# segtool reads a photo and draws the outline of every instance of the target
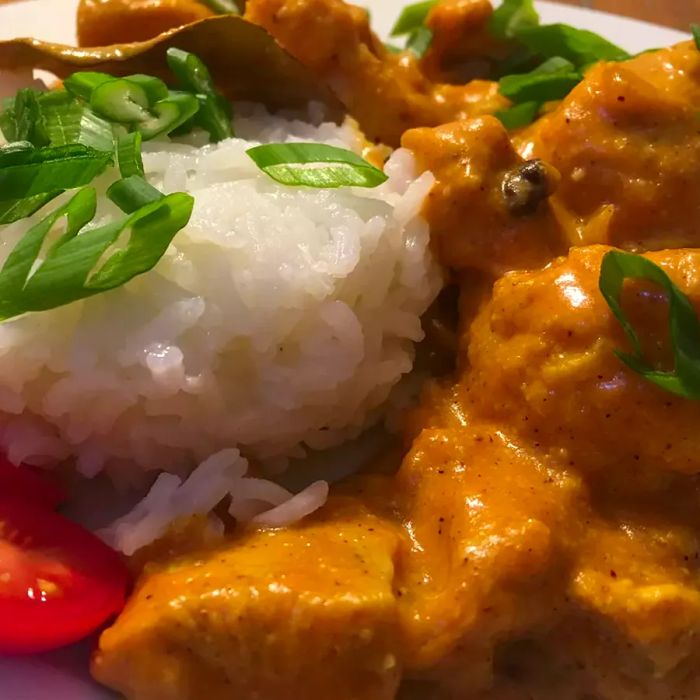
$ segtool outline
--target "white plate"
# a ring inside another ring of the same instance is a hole
[[[109,700],[115,697],[91,682],[88,672],[89,646],[85,644],[53,654],[20,658],[0,658],[0,700]],[[563,22],[598,32],[632,52],[675,43],[688,38],[684,33],[612,15],[539,1],[538,6],[544,22]],[[73,43],[75,38],[75,11],[79,0],[23,0],[0,8],[0,39],[28,36],[65,43]],[[403,0],[355,0],[371,9],[374,27],[386,35],[403,4]]]

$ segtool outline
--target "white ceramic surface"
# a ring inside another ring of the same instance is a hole
[[[88,672],[89,644],[85,644],[56,653],[32,657],[14,658],[0,657],[0,700],[113,700],[114,696],[91,682]],[[579,27],[594,30],[633,52],[674,43],[687,38],[683,33],[607,14],[539,1],[538,6],[544,23],[563,22]],[[79,0],[23,0],[0,7],[0,39],[28,36],[71,44],[75,37],[75,10]],[[371,9],[374,26],[380,33],[387,34],[402,5],[404,0],[357,0]]]

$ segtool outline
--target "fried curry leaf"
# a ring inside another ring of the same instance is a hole
[[[600,291],[631,343],[634,352],[627,353],[617,349],[616,354],[620,360],[648,381],[677,396],[700,401],[700,322],[694,307],[688,297],[678,288],[661,268],[643,256],[619,251],[610,251],[604,256],[601,267],[599,282]],[[624,283],[628,279],[644,279],[659,285],[668,294],[669,306],[669,331],[676,368],[671,372],[661,371],[649,365],[644,358],[638,334],[622,308],[621,299]]]
[[[96,194],[94,188],[85,188],[76,193],[70,201],[52,213],[27,232],[11,252],[0,272],[0,321],[26,313],[51,309],[118,287],[152,268],[160,259],[174,237],[189,221],[193,204],[193,198],[183,193],[173,194],[146,205],[122,220],[88,230],[82,230],[94,217],[96,209]],[[116,245],[127,231],[129,240],[121,248]],[[58,227],[61,232],[55,240],[49,240]]]
[[[538,26],[540,21],[539,16],[534,6],[533,0],[505,0],[494,12],[489,23],[489,29],[492,35],[500,40],[513,39],[524,29]]]
[[[344,186],[375,187],[389,179],[384,173],[351,151],[329,145],[314,143],[279,143],[257,146],[245,151],[259,168],[276,181],[286,185],[320,188],[335,188]]]

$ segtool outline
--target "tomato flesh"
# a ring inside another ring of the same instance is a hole
[[[65,501],[66,494],[58,485],[40,475],[37,470],[27,466],[16,467],[3,456],[0,456],[0,497],[4,499],[17,499],[38,504],[52,510]]]
[[[129,573],[121,556],[88,531],[58,514],[28,502],[0,498],[0,653],[30,653],[50,650],[75,642],[89,635],[123,608],[129,583]]]

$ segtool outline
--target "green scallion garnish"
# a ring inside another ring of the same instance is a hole
[[[567,95],[581,80],[582,76],[571,62],[561,57],[554,57],[542,63],[539,67],[528,73],[503,77],[499,82],[499,92],[515,103],[530,102],[536,101],[542,104],[546,102],[561,99]]]
[[[74,96],[83,100],[89,102],[94,90],[102,84],[116,79],[112,76],[102,72],[82,71],[74,73],[66,78],[63,83],[64,88]]]
[[[241,14],[238,4],[233,0],[198,0],[213,12],[220,15],[227,14]]]
[[[391,36],[395,37],[410,34],[417,29],[423,26],[428,15],[431,9],[437,4],[437,0],[426,0],[428,1],[419,2],[405,7],[400,14],[391,31]]]
[[[506,129],[515,129],[524,127],[533,122],[538,115],[542,106],[540,102],[532,101],[534,102],[525,102],[514,106],[505,110],[498,111],[493,115],[500,120]]]
[[[124,220],[85,231],[81,230],[94,218],[96,207],[95,189],[85,188],[74,195],[72,199],[28,231],[14,248],[0,271],[0,321],[30,312],[52,309],[114,288],[153,268],[165,252],[176,233],[186,225],[191,215],[193,200],[189,195],[177,193],[142,207]],[[65,232],[43,252],[48,235],[61,220],[65,220]],[[130,234],[124,248],[112,249],[126,231]]]
[[[162,193],[147,182],[143,176],[139,175],[131,175],[117,181],[110,186],[107,191],[107,196],[123,211],[130,214],[147,205],[160,200],[165,196]]]
[[[334,188],[346,186],[375,187],[389,179],[384,173],[353,152],[345,149],[323,144],[311,143],[275,143],[254,147],[246,151],[257,166],[273,179],[285,185],[321,188]]]
[[[77,144],[36,149],[25,146],[15,145],[14,149],[7,147],[0,149],[0,202],[23,199],[55,191],[59,189],[71,189],[86,185],[105,170],[112,162],[112,154]]]
[[[533,0],[503,0],[502,4],[494,11],[489,23],[489,30],[494,37],[503,40],[516,38],[519,32],[526,28],[538,26],[540,22],[539,16],[534,6]]]
[[[150,110],[156,115],[135,124],[134,128],[140,132],[144,140],[149,140],[163,134],[168,134],[192,118],[199,111],[199,102],[196,96],[186,92],[176,92],[170,91],[168,97],[153,104]]]
[[[144,169],[141,152],[142,136],[137,132],[121,135],[117,142],[116,155],[117,153],[117,161],[122,178],[126,178],[134,175],[144,176]]]
[[[90,97],[90,107],[99,115],[113,122],[128,124],[142,122],[148,119],[150,115],[148,111],[149,101],[147,93],[141,86],[126,79],[113,79],[102,83],[93,90]]]
[[[19,220],[30,216],[56,197],[64,191],[62,190],[55,190],[55,191],[29,197],[23,199],[0,202],[0,225],[9,224]]]
[[[170,68],[177,77],[181,87],[196,94],[199,104],[199,109],[194,122],[208,132],[212,141],[217,142],[234,135],[232,124],[232,111],[230,102],[220,95],[216,88],[206,65],[194,54],[172,47],[167,50],[167,61]]]
[[[700,322],[694,307],[689,299],[672,281],[662,268],[643,256],[619,251],[610,251],[603,257],[599,281],[599,288],[608,305],[625,332],[633,348],[632,354],[617,350],[616,354],[620,360],[648,381],[677,396],[700,401]],[[669,329],[675,363],[673,372],[661,371],[652,367],[645,361],[640,341],[636,331],[622,309],[621,298],[626,279],[644,279],[661,286],[669,297]]]
[[[695,43],[696,47],[700,50],[700,24],[694,23],[691,26],[691,30]]]

